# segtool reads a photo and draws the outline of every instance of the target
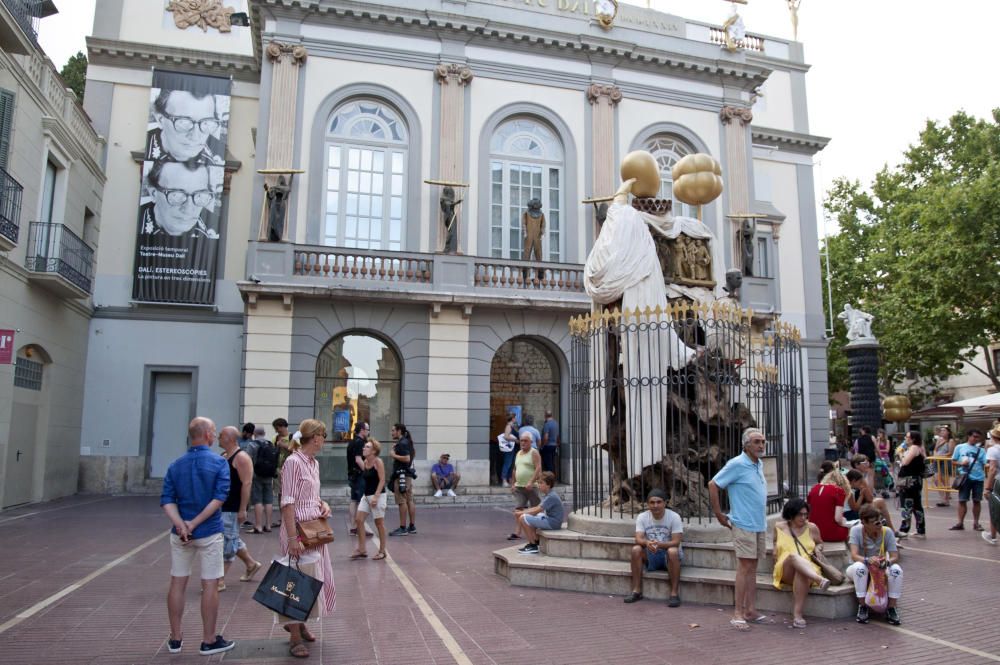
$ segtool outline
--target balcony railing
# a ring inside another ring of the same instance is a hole
[[[764,38],[754,35],[746,34],[744,38],[736,41],[736,45],[741,49],[758,52],[764,52]],[[709,42],[717,44],[726,45],[726,35],[725,31],[717,27],[710,27],[710,31]]]
[[[37,8],[41,3],[36,0],[0,0],[14,19],[18,25],[31,42],[37,47],[38,46],[37,35],[38,10]]]
[[[497,259],[490,261],[476,260],[474,275],[474,285],[478,287],[491,288],[509,288],[521,290],[536,291],[583,292],[583,271],[579,266],[560,264],[541,264],[528,261],[519,261]]]
[[[432,279],[433,261],[431,255],[407,254],[396,252],[386,252],[382,253],[358,250],[322,249],[302,250],[296,249],[293,274],[298,275],[382,283],[430,283]]]
[[[25,267],[30,272],[43,275],[57,275],[77,289],[87,294],[92,293],[93,259],[93,250],[81,239],[63,224],[55,223],[31,222]]]
[[[0,168],[0,244],[4,244],[4,240],[8,241],[11,247],[17,244],[19,233],[19,222],[21,210],[22,185],[16,180],[4,169]]]

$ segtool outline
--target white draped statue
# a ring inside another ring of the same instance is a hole
[[[623,312],[645,311],[647,307],[665,312],[668,304],[663,277],[654,242],[641,214],[626,203],[632,180],[623,184],[608,211],[607,218],[586,262],[584,273],[584,287],[594,302],[593,313],[599,315],[603,306],[621,299]],[[684,368],[696,353],[674,333],[668,314],[653,315],[640,321],[662,324],[654,331],[623,335],[623,376],[625,380],[626,428],[629,476],[640,473],[644,465],[659,461],[662,455],[664,420],[669,402],[669,389],[665,380],[656,385],[630,385],[630,379],[658,377],[666,379],[669,369]],[[591,396],[590,444],[596,445],[607,441],[606,390],[596,387]],[[608,358],[603,338],[596,338],[591,354],[591,379],[598,380],[604,378],[608,363],[617,366],[618,358]],[[635,322],[634,317],[629,316],[628,322]]]

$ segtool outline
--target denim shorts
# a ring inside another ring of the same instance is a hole
[[[239,525],[236,512],[222,512],[224,544],[223,551],[223,560],[228,563],[235,558],[238,550],[245,548],[245,543],[240,539]]]
[[[967,502],[971,497],[974,502],[978,502],[982,500],[984,485],[984,480],[977,480],[967,479],[959,490],[959,502]]]
[[[557,524],[554,520],[550,520],[546,515],[539,514],[537,515],[524,515],[524,521],[527,525],[539,530],[557,530],[561,528],[561,523]]]
[[[273,490],[274,478],[261,478],[255,475],[252,482],[251,501],[251,505],[268,504],[273,504],[274,499]]]
[[[645,571],[668,570],[668,550],[659,549],[653,553],[646,552],[646,560]],[[683,563],[683,549],[678,547],[679,560]]]

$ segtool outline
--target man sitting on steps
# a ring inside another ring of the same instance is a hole
[[[667,570],[671,587],[668,607],[677,607],[682,603],[679,594],[679,583],[680,567],[683,556],[681,545],[683,526],[680,516],[675,512],[666,508],[666,495],[661,489],[652,489],[649,494],[647,500],[648,511],[641,512],[637,518],[634,539],[636,544],[632,546],[631,560],[632,592],[624,599],[624,603],[633,603],[643,599],[642,588],[643,563],[646,571]]]
[[[431,471],[431,476],[432,484],[436,491],[434,497],[442,497],[445,491],[449,497],[456,497],[455,491],[460,481],[460,476],[455,470],[454,466],[450,464],[450,454],[444,453],[439,457],[439,462],[433,465]]]

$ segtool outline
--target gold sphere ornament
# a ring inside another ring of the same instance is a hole
[[[632,185],[631,192],[636,198],[655,198],[659,192],[661,184],[659,167],[655,159],[650,152],[643,150],[637,150],[627,154],[622,161],[620,171],[622,182],[634,178],[636,182]]]
[[[723,192],[723,183],[720,163],[709,155],[702,153],[696,153],[685,156],[674,165],[672,170],[673,186],[673,194],[675,198],[690,205],[704,205],[716,199]]]
[[[911,404],[909,398],[904,395],[894,395],[885,398],[883,402],[883,408],[885,419],[892,422],[903,422],[908,421],[911,415]]]

